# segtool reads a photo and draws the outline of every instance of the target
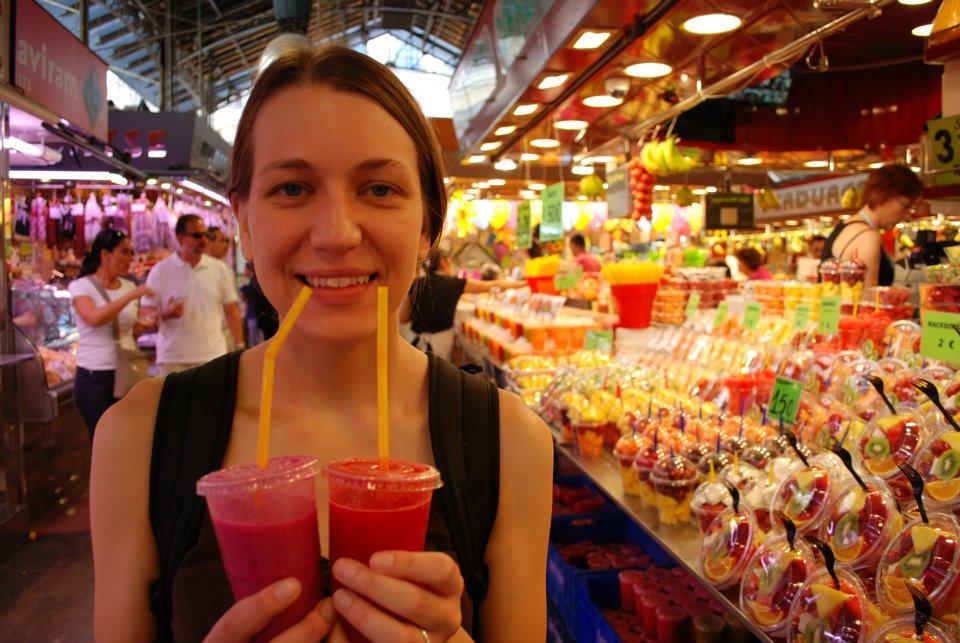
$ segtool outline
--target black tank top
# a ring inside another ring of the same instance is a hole
[[[868,223],[860,219],[855,219],[840,224],[832,231],[827,240],[824,247],[822,259],[840,259],[849,246],[859,235],[872,229]],[[893,263],[886,251],[881,246],[878,276],[878,286],[889,286],[893,284],[895,271]],[[857,233],[840,249],[839,253],[834,253],[834,243],[841,232],[847,227],[856,224],[865,226],[863,230]]]

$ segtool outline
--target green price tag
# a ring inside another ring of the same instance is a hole
[[[729,304],[726,300],[719,302],[713,324],[714,329],[718,328],[722,325],[725,320],[729,310]]]
[[[517,248],[529,248],[532,246],[531,227],[531,202],[528,200],[523,200],[518,204],[517,211],[517,225],[516,242]]]
[[[825,335],[836,335],[839,330],[839,322],[841,307],[841,300],[839,296],[826,296],[821,299],[818,326],[818,331]]]
[[[800,382],[787,378],[778,376],[773,389],[768,410],[768,418],[784,424],[793,424],[796,419],[803,387]]]
[[[566,290],[576,288],[580,280],[580,276],[575,274],[569,275],[558,275],[554,277],[554,285],[557,290]]]
[[[540,192],[543,203],[543,214],[539,234],[540,241],[547,242],[556,241],[563,238],[562,210],[564,194],[564,184],[562,181],[548,187]]]
[[[762,310],[762,305],[758,302],[752,301],[747,303],[743,316],[743,320],[742,324],[744,329],[749,330],[756,330],[758,326]]]
[[[694,315],[698,309],[701,298],[701,293],[698,291],[692,291],[688,298],[685,309],[685,317],[688,319]]]
[[[811,316],[811,306],[808,304],[799,304],[795,312],[792,327],[793,331],[798,332],[804,331],[807,327]]]
[[[591,330],[587,332],[585,339],[585,348],[588,350],[597,350],[605,352],[612,352],[613,348],[613,339],[614,341],[613,331],[609,330],[599,331],[601,330]]]
[[[920,351],[920,356],[952,363],[960,363],[960,314],[925,310],[923,314],[923,321]]]
[[[926,126],[929,137],[930,150],[929,161],[931,169],[938,171],[934,179],[937,185],[944,185],[960,183],[960,115],[928,121]]]

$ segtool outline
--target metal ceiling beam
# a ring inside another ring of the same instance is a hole
[[[209,43],[205,44],[199,52],[193,52],[180,58],[180,62],[186,63],[204,53],[230,43],[233,39],[240,39],[258,32],[270,26],[270,23],[265,23],[259,20],[265,17],[271,17],[273,14],[272,10],[254,16],[252,19],[258,21],[257,24],[237,32],[231,32],[228,36],[222,37]]]

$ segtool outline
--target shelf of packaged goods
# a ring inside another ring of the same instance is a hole
[[[723,605],[725,609],[738,618],[750,632],[764,642],[782,641],[782,639],[772,639],[756,627],[739,608],[738,588],[724,591],[716,590],[701,574],[698,559],[702,538],[697,528],[693,524],[675,525],[660,525],[655,510],[641,508],[639,499],[624,494],[618,464],[610,453],[604,453],[600,459],[586,459],[581,457],[572,446],[559,443],[559,433],[554,429],[553,434],[557,452],[572,462],[579,469],[632,520],[650,536],[681,565],[703,584]]]

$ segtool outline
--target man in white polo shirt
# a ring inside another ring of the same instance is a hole
[[[142,315],[156,314],[158,320],[157,363],[160,374],[164,375],[189,369],[221,356],[228,351],[221,327],[221,319],[225,318],[239,349],[244,348],[241,318],[233,277],[225,263],[205,255],[207,233],[204,221],[198,216],[189,214],[179,217],[175,228],[179,249],[177,253],[156,264],[150,272],[146,283],[155,295],[144,299]]]

